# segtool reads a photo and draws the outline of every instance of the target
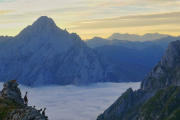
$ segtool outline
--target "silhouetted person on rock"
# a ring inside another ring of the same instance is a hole
[[[27,106],[28,105],[28,101],[27,94],[28,93],[27,91],[24,97],[24,102]]]
[[[45,117],[45,112],[46,108],[45,107],[42,113]]]
[[[37,106],[33,106],[33,109],[37,109],[35,107]]]

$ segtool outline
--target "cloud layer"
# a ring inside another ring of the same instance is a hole
[[[21,85],[19,86],[20,90],[21,88],[22,96],[24,96],[25,92],[28,91],[28,97],[29,105],[32,106],[36,105],[37,110],[38,109],[46,107],[47,109],[46,113],[48,116],[50,120],[95,120],[100,113],[101,113],[111,105],[127,88],[132,87],[134,91],[135,90],[139,88],[140,84],[141,83],[99,83],[95,84],[92,84],[88,86],[83,86],[79,87],[70,85],[66,86],[47,86],[35,88],[31,88]],[[0,86],[0,90],[3,88],[3,84],[1,81]]]

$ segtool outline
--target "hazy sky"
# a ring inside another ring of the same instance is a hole
[[[46,15],[47,16],[53,18],[56,23],[60,28],[65,29],[65,28],[70,32],[75,32],[80,35],[82,39],[91,38],[95,36],[103,37],[105,38],[109,36],[113,33],[125,33],[136,34],[155,33],[155,32],[173,35],[180,35],[180,0],[0,0],[0,35],[16,35],[25,27],[33,23],[38,17]]]
[[[132,87],[134,91],[135,90],[140,88],[140,82],[136,83],[97,83],[86,86],[79,87],[71,85],[63,86],[50,86],[34,88],[30,88],[25,86],[20,85],[19,87],[21,91],[23,98],[26,91],[28,91],[28,105],[33,107],[35,104],[37,109],[47,107],[46,114],[50,120],[96,120],[97,116],[110,106],[110,105],[114,103],[117,98],[130,87]],[[3,82],[0,82],[0,90],[2,90],[3,86]]]

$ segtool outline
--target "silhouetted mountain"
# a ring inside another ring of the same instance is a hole
[[[110,45],[121,46],[128,48],[134,49],[138,49],[138,50],[146,48],[151,46],[158,45],[165,49],[166,49],[166,48],[170,42],[180,39],[180,35],[179,37],[174,37],[169,36],[162,38],[151,41],[146,41],[142,42],[136,41],[134,42],[126,40],[119,40],[117,39],[109,40],[97,37],[95,37],[92,39],[87,40],[86,42],[89,47],[93,48],[106,45]]]
[[[91,39],[90,39],[86,41],[85,41],[87,45],[91,48],[94,48],[99,46],[108,45],[110,41],[99,37],[95,37]]]
[[[106,39],[111,40],[115,39],[122,40],[137,41],[142,41],[140,42],[145,41],[154,40],[169,36],[169,35],[162,34],[156,33],[147,33],[141,36],[136,34],[129,34],[125,33],[127,34],[115,33],[113,34],[109,37]]]

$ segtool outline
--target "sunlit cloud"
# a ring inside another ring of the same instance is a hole
[[[180,12],[174,12],[170,13],[166,13],[143,15],[133,15],[117,17],[110,18],[98,19],[89,20],[79,21],[74,22],[70,23],[70,27],[71,25],[75,26],[76,29],[94,29],[105,28],[126,27],[131,27],[148,26],[161,25],[176,24],[180,25]]]
[[[45,0],[47,1],[41,0],[10,0],[4,1],[0,0],[0,23],[6,23],[3,25],[7,25],[7,21],[21,21],[21,25],[19,26],[14,25],[12,29],[16,29],[17,26],[18,31],[31,24],[39,17],[45,15],[54,19],[56,23],[59,27],[63,29],[67,28],[71,32],[76,32],[84,39],[90,38],[96,35],[102,37],[106,37],[108,32],[108,36],[115,32],[122,32],[122,28],[128,31],[124,31],[125,33],[129,31],[133,33],[132,29],[133,30],[138,27],[138,29],[148,26],[145,31],[150,32],[154,31],[157,32],[163,32],[161,31],[156,31],[156,27],[165,26],[173,27],[175,24],[179,26],[178,18],[180,9],[180,0],[130,0],[126,1],[122,0],[64,0],[66,1],[58,0]],[[5,34],[0,32],[0,35],[12,35],[12,30]],[[135,31],[133,32],[139,34],[144,34],[140,32]],[[101,28],[101,32],[92,32],[95,31],[100,30]],[[0,31],[3,31],[4,27],[2,29],[0,26]],[[165,30],[165,32],[168,33],[168,29]],[[175,15],[178,20],[174,19]],[[177,31],[176,33],[173,35],[178,35]],[[108,27],[111,30],[107,30]]]
[[[132,15],[117,17],[108,18],[100,19],[94,19],[90,20],[78,21],[70,23],[69,24],[68,26],[73,26],[70,28],[69,29],[73,31],[83,30],[84,32],[84,34],[86,34],[85,32],[93,31],[94,33],[100,31],[104,31],[104,34],[107,30],[107,33],[113,31],[121,31],[121,33],[127,33],[127,31],[132,34],[134,33],[139,34],[144,34],[149,31],[150,32],[161,32],[165,34],[178,35],[180,34],[179,27],[180,29],[180,12],[171,12],[167,13],[162,13],[152,14],[136,15]],[[172,30],[173,28],[173,32]]]

